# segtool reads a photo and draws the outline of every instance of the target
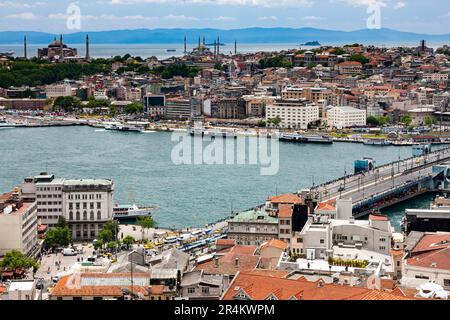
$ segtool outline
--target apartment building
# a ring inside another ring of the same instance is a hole
[[[37,232],[38,228],[37,217],[37,206],[36,202],[26,203],[21,197],[21,193],[19,188],[15,188],[11,193],[0,195],[0,257],[12,250],[17,250],[29,256],[34,256],[38,251],[38,236]]]
[[[341,75],[349,75],[360,74],[362,71],[362,67],[363,67],[361,63],[356,61],[346,61],[336,65],[335,68]]]
[[[67,221],[74,240],[92,240],[97,236],[104,223],[112,219],[113,203],[114,184],[111,180],[97,179],[73,179],[55,178],[53,174],[42,173],[34,177],[24,179],[22,190],[25,201],[36,201],[37,205],[37,213],[40,223],[53,227],[57,225],[59,217],[64,217]]]
[[[310,125],[320,120],[319,113],[319,106],[315,105],[311,105],[307,104],[305,100],[287,100],[279,99],[274,104],[266,106],[266,120],[267,120],[279,117],[281,120],[280,126],[284,128],[307,130]]]
[[[258,246],[268,240],[278,238],[278,219],[270,216],[264,211],[258,210],[251,210],[236,214],[233,218],[228,221],[229,229],[228,238],[235,240],[237,245],[254,245]]]
[[[365,126],[367,122],[366,110],[362,110],[351,107],[333,107],[327,110],[327,120],[328,126],[339,129],[360,126]]]
[[[71,96],[72,94],[72,89],[70,84],[65,82],[64,84],[57,84],[49,85],[45,86],[45,91],[47,98],[56,98],[60,97]]]
[[[168,98],[170,99],[166,99],[166,115],[167,119],[174,120],[184,121],[190,119],[192,115],[192,108],[190,99],[172,99]]]

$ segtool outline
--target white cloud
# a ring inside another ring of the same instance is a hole
[[[387,2],[384,0],[331,0],[331,2],[335,2],[337,1],[344,2],[348,5],[354,7],[365,7],[374,6],[387,7]]]
[[[310,21],[318,21],[325,20],[325,18],[324,17],[314,16],[306,16],[302,18],[303,20]]]
[[[38,1],[31,3],[22,3],[10,1],[0,1],[0,8],[34,8],[38,7],[47,6],[47,3]]]
[[[251,6],[268,8],[281,7],[308,7],[313,6],[314,0],[184,0],[183,3],[186,4],[193,4],[233,6]],[[181,2],[178,0],[99,0],[98,3],[114,5],[125,5],[148,4],[178,4]]]
[[[23,13],[15,14],[11,14],[7,16],[7,18],[12,19],[29,20],[34,20],[38,18],[34,13],[29,12],[25,12]]]
[[[262,17],[258,17],[258,20],[265,21],[274,21],[279,19],[275,16],[264,16]]]

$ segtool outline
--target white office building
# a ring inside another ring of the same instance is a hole
[[[71,179],[55,178],[54,175],[43,173],[38,176],[30,178],[25,178],[22,190],[25,198],[31,200],[35,199],[37,203],[37,213],[40,223],[53,227],[58,223],[59,217],[63,216],[67,221],[72,233],[74,240],[91,240],[96,238],[104,223],[111,220],[113,216],[113,202],[114,184],[112,180],[98,179]]]
[[[340,107],[332,107],[327,110],[327,120],[328,126],[339,129],[360,126],[366,126],[367,114],[365,110],[358,109],[351,107],[338,106]]]
[[[319,106],[315,105],[311,105],[307,104],[305,100],[278,100],[273,104],[266,106],[266,120],[267,120],[279,117],[281,120],[280,126],[284,128],[307,130],[309,125],[320,120],[319,113]]]

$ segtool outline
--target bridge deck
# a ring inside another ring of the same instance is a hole
[[[450,160],[450,148],[445,148],[433,152],[427,155],[403,160],[395,162],[382,166],[374,168],[372,171],[350,176],[317,186],[313,187],[311,191],[316,194],[320,202],[323,202],[339,198],[352,199],[354,207],[362,205],[366,202],[391,193],[417,185],[421,181],[426,181],[432,178],[432,166]]]

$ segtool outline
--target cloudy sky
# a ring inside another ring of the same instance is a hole
[[[365,28],[371,12],[369,6],[378,5],[381,11],[381,27],[407,31],[434,34],[450,33],[450,0],[277,0],[81,0],[77,1],[55,0],[0,0],[0,31],[43,31],[57,33],[62,32],[66,33],[78,31],[148,28],[215,28],[230,29],[248,27],[313,27],[340,30],[353,30]],[[68,17],[72,17],[79,7],[81,14],[81,24],[71,23],[67,24]],[[79,25],[79,30],[69,29]]]

